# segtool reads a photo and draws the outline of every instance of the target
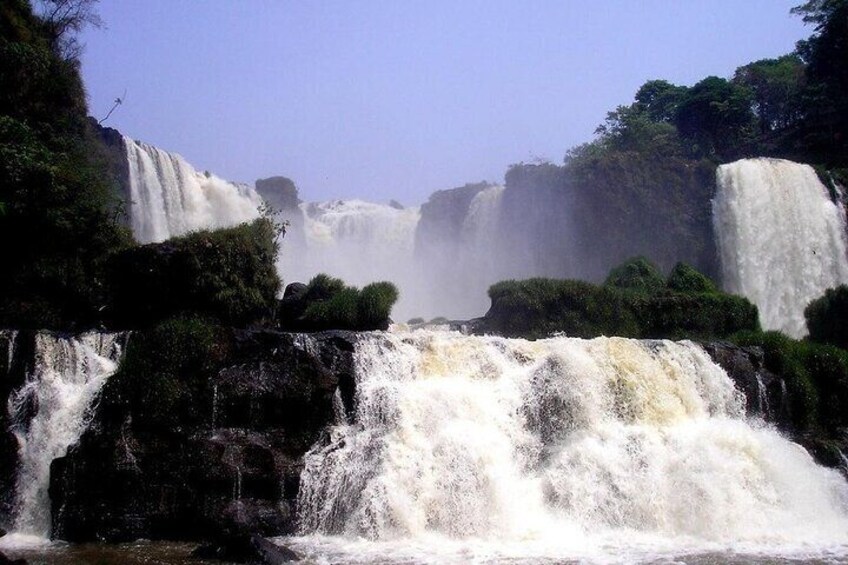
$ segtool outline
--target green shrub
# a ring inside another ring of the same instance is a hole
[[[826,290],[823,296],[811,302],[805,309],[805,315],[810,339],[817,342],[834,345],[848,350],[848,286],[841,285],[835,288]]]
[[[686,293],[713,293],[718,291],[716,284],[709,278],[704,275],[691,266],[684,263],[677,263],[672,270],[666,282],[666,287],[672,291]]]
[[[384,321],[389,319],[392,307],[399,297],[398,289],[390,282],[375,282],[363,287],[359,294],[357,302],[357,310],[358,326],[370,329],[378,329],[383,325]]]
[[[688,338],[718,338],[728,336],[742,330],[759,330],[758,310],[755,305],[742,297],[718,293],[689,293],[665,292],[650,296],[635,296],[630,303],[640,324],[640,337],[649,338],[683,339]]]
[[[115,256],[111,262],[113,307],[112,318],[117,327],[145,327],[165,319],[181,315],[199,315],[212,318],[226,325],[243,326],[256,323],[272,316],[280,283],[275,266],[277,248],[273,228],[268,220],[260,219],[251,223],[217,231],[201,231],[160,243],[134,247]]]
[[[665,286],[665,280],[658,268],[645,257],[635,257],[612,269],[603,285],[617,288],[641,292],[655,292]]]
[[[342,280],[323,274],[318,274],[310,281],[304,292],[283,300],[279,308],[280,318],[279,323],[282,328],[291,331],[320,331],[334,329],[366,331],[388,328],[392,308],[398,297],[398,291],[395,285],[389,282],[377,282],[367,285],[361,289],[346,286]]]

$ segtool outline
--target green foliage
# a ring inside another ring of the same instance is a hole
[[[790,403],[790,417],[792,425],[799,431],[814,431],[835,435],[848,424],[848,352],[832,346],[794,340],[778,332],[744,332],[731,337],[738,345],[762,347],[765,355],[765,367],[783,379],[786,384]]]
[[[841,285],[832,289],[827,289],[823,296],[811,302],[805,309],[805,316],[809,333],[809,338],[813,341],[837,346],[844,349],[848,349],[848,286]]]
[[[802,116],[802,97],[806,84],[804,64],[796,54],[790,54],[774,59],[764,59],[739,67],[734,74],[733,82],[749,89],[753,94],[753,108],[757,116],[761,135],[793,126]]]
[[[714,282],[691,266],[684,263],[677,263],[672,270],[666,282],[666,287],[670,290],[682,293],[713,293],[718,292],[718,288]]]
[[[251,223],[216,231],[201,231],[160,243],[131,248],[115,256],[110,262],[110,272],[113,282],[113,321],[120,327],[143,327],[177,315],[192,314],[210,317],[222,323],[238,326],[250,325],[272,317],[280,284],[275,265],[277,249],[273,227],[266,219],[259,219]]]
[[[685,339],[696,338],[706,339],[723,338],[745,329],[759,330],[758,308],[745,298],[721,293],[683,292],[672,292],[664,291],[651,296],[636,296],[630,305],[640,323],[640,332],[638,337],[647,338]]]
[[[105,302],[104,260],[108,255],[132,242],[128,231],[116,219],[116,195],[86,115],[85,94],[80,77],[78,60],[64,57],[51,24],[33,15],[29,2],[11,0],[0,5],[0,199],[4,210],[0,217],[0,239],[7,243],[0,250],[0,323],[20,327],[42,327],[60,329],[96,325],[100,320],[99,313]]]
[[[207,383],[219,360],[226,354],[220,328],[206,320],[194,317],[169,319],[149,329],[135,332],[131,335],[125,356],[118,371],[110,379],[104,388],[102,402],[105,409],[120,414],[130,414],[133,429],[150,432],[167,433],[179,425],[198,426],[207,422],[210,402],[200,401],[208,396]]]
[[[681,136],[690,144],[689,149],[695,156],[715,156],[724,160],[728,160],[739,157],[743,146],[751,139],[754,120],[752,109],[752,92],[746,87],[718,77],[710,76],[691,87],[678,105],[675,121]]]
[[[658,268],[645,257],[635,257],[616,267],[610,271],[604,285],[612,287],[640,292],[655,292],[665,286],[665,280]]]
[[[622,280],[623,287],[610,284],[599,286],[580,281],[537,278],[520,281],[502,281],[489,288],[492,307],[484,318],[484,329],[508,336],[536,339],[560,332],[570,336],[590,338],[602,335],[612,335],[635,338],[720,338],[745,330],[759,330],[757,308],[744,298],[716,292],[711,281],[688,267],[678,268],[695,287],[714,288],[708,292],[697,290],[678,291],[667,289],[665,279],[655,279],[656,270],[645,260],[627,263],[638,268],[615,268],[609,278]]]
[[[283,300],[280,309],[280,324],[283,329],[295,331],[320,331],[334,329],[364,331],[387,329],[390,322],[391,310],[399,295],[396,286],[389,282],[374,282],[360,289],[347,286],[339,279],[320,273],[311,279],[304,293]]]
[[[392,307],[399,297],[396,286],[388,282],[376,282],[367,285],[360,291],[357,303],[357,324],[363,327],[380,328],[390,315]]]
[[[627,295],[612,288],[596,286],[582,281],[535,278],[521,281],[510,280],[497,283],[488,290],[493,305],[486,315],[487,324],[498,333],[506,336],[536,339],[560,332],[570,336],[587,338],[602,335],[636,336],[639,332],[637,322],[627,303]]]

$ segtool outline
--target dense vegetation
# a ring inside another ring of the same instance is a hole
[[[277,247],[274,229],[270,220],[263,218],[252,223],[215,231],[201,231],[160,243],[133,247],[113,256],[108,263],[108,280],[111,286],[110,306],[105,314],[111,325],[126,328],[146,326],[177,315],[200,315],[224,324],[242,327],[262,322],[269,322],[273,319],[280,282],[275,266]]]
[[[361,289],[345,285],[342,280],[323,274],[318,274],[306,285],[296,283],[289,285],[279,310],[279,323],[282,328],[293,331],[316,331],[335,329],[365,331],[389,328],[391,310],[398,297],[398,289],[391,282],[377,282],[367,285]]]
[[[71,16],[56,12],[42,19],[34,15],[28,1],[10,0],[0,3],[0,240],[4,241],[0,255],[0,323],[20,327],[43,327],[64,328],[94,325],[105,296],[104,263],[110,254],[131,244],[129,232],[120,222],[121,209],[99,146],[88,121],[85,98],[72,33],[93,16],[84,11]]]
[[[827,290],[824,296],[811,302],[805,310],[805,316],[809,333],[809,339],[813,341],[837,346],[843,349],[848,349],[848,286],[841,285],[836,288]]]
[[[481,330],[516,337],[538,338],[561,332],[570,336],[587,338],[605,335],[639,338],[722,338],[744,330],[759,331],[757,308],[746,299],[717,292],[712,282],[689,266],[677,265],[667,279],[645,258],[636,258],[612,270],[605,284],[599,286],[581,281],[538,278],[521,281],[503,281],[492,286],[488,291],[493,305],[482,321]]]
[[[777,332],[742,332],[732,337],[733,341],[740,345],[762,347],[764,354],[765,368],[782,378],[786,385],[789,401],[789,424],[798,432],[814,434],[819,437],[836,439],[848,423],[848,352],[833,346],[795,340]]]

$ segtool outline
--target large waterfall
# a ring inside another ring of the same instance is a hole
[[[718,167],[718,191],[713,204],[714,225],[722,268],[724,287],[727,291],[745,296],[758,306],[763,328],[783,331],[797,339],[807,334],[803,311],[810,301],[824,294],[826,289],[848,282],[848,262],[845,212],[841,204],[832,202],[827,189],[810,166],[783,160],[761,158],[743,160]]]
[[[156,147],[124,137],[128,160],[130,201],[129,210],[131,227],[136,238],[143,243],[156,242],[197,230],[227,227],[254,219],[259,215],[258,209],[262,201],[258,194],[249,186],[230,183],[211,174],[197,171],[179,155],[166,152]]]
[[[90,332],[74,337],[67,337],[48,332],[39,332],[35,337],[35,362],[24,385],[10,397],[8,409],[19,446],[19,461],[15,492],[14,513],[14,534],[2,538],[4,544],[15,544],[27,539],[43,540],[49,537],[51,528],[51,514],[49,493],[50,467],[52,460],[65,455],[69,447],[78,441],[88,424],[92,406],[105,382],[116,370],[122,351],[125,334]]]
[[[745,418],[743,397],[727,374],[695,343],[601,338],[587,340],[560,337],[533,342],[418,330],[407,334],[373,334],[363,338],[356,349],[356,409],[352,422],[342,420],[306,455],[299,499],[300,536],[283,541],[309,558],[334,562],[475,562],[488,561],[555,562],[611,556],[626,561],[657,554],[718,551],[788,553],[834,548],[848,543],[848,485],[837,472],[816,466],[809,454],[761,422]]]

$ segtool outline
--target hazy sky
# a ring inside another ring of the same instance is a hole
[[[563,0],[547,2],[423,1],[100,0],[99,11],[107,27],[86,31],[83,70],[93,116],[104,117],[115,98],[127,91],[125,102],[106,123],[129,136],[181,154],[196,166],[232,180],[252,183],[257,178],[280,174],[293,178],[306,201],[355,197],[379,201],[394,198],[406,204],[420,204],[433,191],[481,180],[501,182],[508,164],[544,159],[560,163],[567,148],[589,140],[609,109],[631,102],[635,90],[648,79],[661,78],[687,86],[708,75],[729,77],[738,65],[788,52],[812,31],[788,11],[801,0]]]

